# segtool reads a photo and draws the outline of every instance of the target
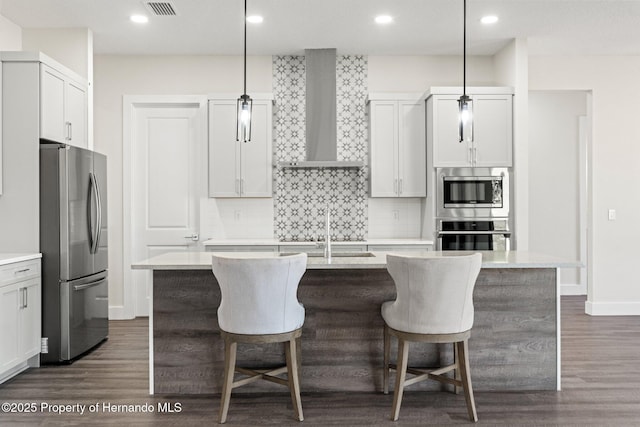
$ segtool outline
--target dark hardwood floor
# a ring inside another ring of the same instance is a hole
[[[108,425],[137,426],[195,426],[216,424],[219,400],[217,395],[189,396],[148,396],[147,319],[131,321],[111,321],[110,339],[90,354],[70,365],[45,367],[28,371],[0,386],[0,403],[9,402],[14,404],[35,403],[35,413],[0,413],[0,426],[65,426]],[[527,425],[564,426],[570,425],[625,426],[640,426],[640,317],[591,317],[584,314],[584,297],[562,297],[562,324],[563,390],[559,392],[520,392],[514,393],[476,392],[479,424],[511,426]],[[290,399],[286,389],[274,385],[274,393],[258,394],[237,393],[232,396],[227,425],[354,426],[358,425],[381,426],[469,424],[463,395],[440,392],[405,392],[399,422],[388,421],[393,397],[379,393],[302,393],[305,421],[301,424],[294,420]],[[79,405],[86,405],[85,414],[75,413],[57,414],[54,405]],[[139,405],[131,413],[120,405]],[[91,405],[97,405],[97,411],[89,412]]]

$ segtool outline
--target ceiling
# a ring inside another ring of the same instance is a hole
[[[337,48],[340,54],[399,55],[457,55],[462,53],[463,1],[458,0],[248,0],[248,14],[260,14],[265,18],[262,24],[248,24],[248,55],[300,54],[307,48]],[[171,2],[178,16],[152,16],[142,0],[0,0],[0,14],[24,28],[89,27],[94,33],[94,54],[243,54],[243,0],[156,0]],[[492,55],[514,38],[528,38],[529,54],[599,54],[640,55],[640,0],[468,0],[468,53],[475,55]],[[136,25],[128,20],[132,13],[144,13],[150,16],[148,24]],[[395,17],[392,24],[381,26],[372,22],[375,16],[384,13]],[[489,27],[478,21],[484,14],[495,14],[501,19]]]

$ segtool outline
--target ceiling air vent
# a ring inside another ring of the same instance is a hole
[[[176,16],[177,14],[173,6],[170,2],[144,2],[146,6],[154,15],[159,16]]]

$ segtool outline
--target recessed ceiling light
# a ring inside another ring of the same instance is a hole
[[[488,15],[481,18],[481,22],[484,24],[493,24],[498,22],[498,17],[494,15]]]
[[[263,18],[262,16],[258,15],[252,15],[247,17],[247,22],[252,23],[262,23],[264,19]]]
[[[375,17],[375,22],[379,24],[388,24],[392,22],[393,22],[393,18],[391,16],[387,15],[380,15]]]
[[[148,21],[148,17],[144,15],[141,15],[137,14],[135,15],[131,15],[130,18],[131,21],[137,23],[147,23]]]

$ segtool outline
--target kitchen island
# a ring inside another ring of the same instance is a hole
[[[475,390],[560,390],[560,313],[558,279],[558,269],[580,266],[578,262],[567,261],[546,255],[519,251],[501,252],[483,252],[483,263],[474,292],[475,320],[469,342],[471,370]],[[334,258],[309,257],[306,272],[299,285],[298,298],[307,311],[303,328],[301,385],[302,391],[382,391],[383,323],[380,313],[381,303],[395,298],[395,286],[386,269],[386,252],[373,252]],[[153,285],[149,321],[150,343],[150,394],[201,394],[220,393],[223,374],[224,348],[219,332],[216,313],[220,302],[220,291],[211,269],[211,252],[182,252],[165,254],[134,264],[132,268],[153,270]],[[248,346],[238,347],[238,365],[268,366],[281,363],[284,352],[282,346]],[[452,359],[452,346],[423,345],[411,351],[410,362],[418,360],[425,366],[433,366]],[[433,257],[465,254],[424,251],[410,254]],[[257,384],[237,392],[263,391],[270,388],[270,384]],[[236,253],[225,254],[231,256],[272,256],[264,253]],[[415,384],[414,389],[436,389],[440,384]]]

